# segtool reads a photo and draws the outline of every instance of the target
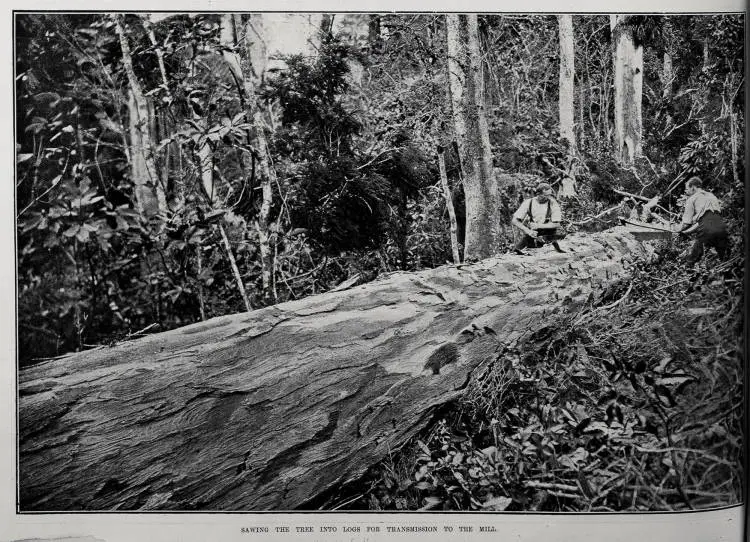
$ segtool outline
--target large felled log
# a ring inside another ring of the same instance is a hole
[[[474,371],[496,357],[503,344],[543,325],[546,317],[587,300],[591,293],[626,275],[625,261],[650,251],[619,228],[602,234],[569,237],[562,244],[567,253],[557,253],[548,245],[527,256],[503,255],[471,265],[447,266],[417,273],[398,273],[347,291],[332,292],[244,314],[233,315],[40,364],[20,372],[20,510],[189,509],[216,510],[281,510],[297,508],[338,484],[357,479],[367,467],[401,445],[427,423],[435,408],[458,397]]]

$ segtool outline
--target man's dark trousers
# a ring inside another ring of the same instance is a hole
[[[692,264],[700,260],[704,253],[704,247],[714,247],[718,255],[721,259],[726,259],[729,249],[729,240],[727,228],[725,223],[721,216],[717,213],[712,211],[708,211],[700,218],[698,227],[696,230],[696,239],[686,259],[687,262]]]

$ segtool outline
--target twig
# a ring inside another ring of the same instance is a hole
[[[560,492],[552,491],[548,491],[549,495],[561,498],[576,499],[581,499],[583,495],[577,494],[572,494]]]
[[[42,194],[37,197],[22,210],[18,213],[17,218],[19,218],[30,208],[40,201],[43,197],[60,184],[61,184],[62,178],[65,174],[70,156],[70,152],[67,157],[61,173],[58,177],[59,177],[59,181],[57,183],[53,184],[46,190]]]
[[[695,449],[687,448],[669,447],[652,449],[654,448],[647,448],[635,446],[635,450],[645,453],[672,453],[674,452],[691,453],[702,456],[706,458],[733,468],[737,466],[731,462],[704,451]]]
[[[386,149],[382,151],[376,155],[370,160],[364,164],[355,168],[356,171],[360,171],[370,165],[381,156],[389,152],[392,152],[403,149],[400,147]]]
[[[574,322],[574,326],[580,324],[584,319],[592,316],[598,312],[611,309],[621,303],[628,296],[632,289],[633,285],[633,281],[631,281],[627,290],[623,296],[619,299],[611,304],[595,308],[589,314],[583,314]]]
[[[647,197],[630,193],[617,189],[613,188],[612,190],[617,194],[648,202],[652,198],[647,198]]]
[[[694,489],[686,489],[682,490],[665,488],[654,488],[652,490],[657,492],[661,495],[677,496],[681,496],[682,492],[687,493],[691,495],[709,497],[720,497],[722,493],[715,493]],[[632,485],[628,485],[623,487],[626,489],[635,490],[640,489],[639,486]]]
[[[572,492],[577,493],[580,491],[578,487],[570,485],[554,483],[550,483],[533,481],[528,481],[523,484],[527,487],[534,489],[557,490],[565,492]]]
[[[373,491],[376,486],[376,483],[372,483],[369,489],[363,493],[345,501],[331,508],[331,511],[335,511],[364,497]]]
[[[136,332],[130,333],[122,340],[126,340],[143,334],[154,327],[160,325],[156,322],[153,323]]]
[[[654,292],[660,291],[677,285],[692,279],[691,278],[693,277],[688,277],[667,285],[665,285],[655,289]]]
[[[612,188],[613,191],[617,194],[647,202],[651,201],[654,198],[648,198],[644,196],[634,194],[623,191],[618,189]],[[660,205],[656,205],[656,207],[665,212],[669,215],[676,216],[676,214],[668,210]],[[666,194],[662,194],[661,197]]]
[[[576,222],[571,222],[572,225],[581,225],[597,219],[621,207],[622,203],[617,205],[609,208],[594,216],[588,218],[584,220]]]
[[[336,506],[331,508],[331,511],[335,511],[364,497],[369,493],[369,491],[343,502]]]

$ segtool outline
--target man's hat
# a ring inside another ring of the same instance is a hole
[[[536,187],[535,193],[538,195],[547,193],[548,192],[552,192],[552,188],[550,184],[545,182],[539,182]]]

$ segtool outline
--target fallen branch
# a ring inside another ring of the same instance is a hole
[[[578,492],[581,490],[576,486],[563,484],[532,481],[528,481],[524,483],[525,487],[534,489],[553,490],[557,490],[565,492]]]
[[[618,194],[627,197],[639,200],[646,202],[650,202],[653,198],[648,198],[644,196],[634,194],[618,189],[612,188],[613,191]],[[676,214],[668,210],[660,205],[652,205],[651,208],[655,207],[660,209],[668,214],[672,216],[676,216]]]
[[[631,291],[633,286],[632,280],[630,284],[624,295],[618,300],[608,305],[603,306],[595,308],[591,312],[582,315],[575,321],[575,325],[578,325],[585,318],[590,317],[598,312],[609,309],[613,308],[619,304],[628,296]]]
[[[621,207],[622,205],[621,203],[609,208],[594,216],[588,218],[581,221],[576,222],[572,222],[569,224],[576,225],[581,225],[592,221],[598,219],[603,216]]]

